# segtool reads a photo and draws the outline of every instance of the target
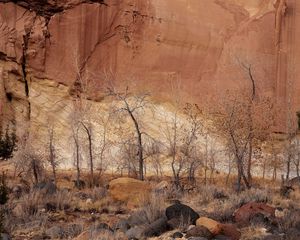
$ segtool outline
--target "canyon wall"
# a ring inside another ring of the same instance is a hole
[[[290,106],[293,120],[300,103],[300,44],[298,44],[300,35],[300,3],[296,0],[126,0],[46,0],[18,1],[0,0],[0,84],[1,114],[24,125],[21,130],[46,124],[49,115],[58,120],[63,127],[67,127],[72,105],[72,92],[79,75],[85,75],[93,84],[93,88],[97,94],[91,97],[94,101],[101,101],[107,76],[112,74],[118,83],[149,91],[159,101],[166,101],[170,99],[171,91],[175,85],[179,87],[186,101],[201,104],[212,102],[217,98],[222,98],[227,90],[245,87],[251,88],[251,82],[243,66],[250,67],[255,80],[258,94],[271,96],[280,108],[280,131],[285,131],[287,110]]]

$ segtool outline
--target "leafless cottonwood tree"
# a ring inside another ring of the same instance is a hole
[[[203,125],[200,116],[201,112],[197,104],[191,104],[187,103],[183,110],[185,117],[187,118],[187,122],[183,128],[185,134],[183,136],[183,142],[181,147],[181,151],[188,165],[187,168],[188,175],[188,179],[191,183],[195,183],[195,175],[196,171],[202,163],[202,153],[201,155],[198,148],[197,150],[197,145],[199,144],[198,140],[199,136],[203,134]]]
[[[96,85],[94,79],[94,75],[89,72],[87,68],[87,64],[88,58],[82,60],[79,55],[74,53],[73,60],[73,67],[76,78],[72,87],[70,90],[70,93],[73,97],[73,106],[75,114],[72,116],[75,116],[77,121],[73,127],[76,126],[72,131],[75,144],[76,152],[79,151],[80,143],[78,139],[82,129],[87,137],[88,149],[88,159],[90,170],[90,187],[93,187],[95,184],[94,169],[94,144],[93,133],[94,131],[92,121],[91,119],[93,114],[92,105],[90,101],[90,97],[96,92]],[[78,157],[76,161],[78,161]],[[77,181],[79,182],[79,178]]]
[[[298,136],[297,135],[294,141],[295,148],[294,149],[294,153],[293,164],[294,164],[297,177],[299,177],[300,175],[300,140]]]
[[[126,87],[124,91],[120,91],[112,84],[108,88],[108,94],[114,98],[114,99],[120,103],[120,106],[116,106],[116,112],[121,112],[126,114],[129,118],[133,125],[135,130],[136,138],[137,153],[139,165],[138,171],[140,180],[144,180],[144,163],[145,155],[144,157],[143,136],[144,132],[143,132],[141,127],[142,125],[142,121],[139,116],[143,112],[149,107],[149,103],[148,99],[150,95],[144,92],[134,94],[129,91],[129,87]]]
[[[238,174],[237,177],[237,190],[240,191],[242,182],[243,181],[246,187],[250,189],[251,183],[251,177],[250,180],[244,170],[251,168],[251,164],[249,164],[249,151],[251,151],[251,159],[253,152],[253,147],[259,147],[262,141],[266,140],[270,133],[271,127],[273,125],[272,104],[268,99],[262,99],[254,103],[251,96],[246,91],[239,91],[227,94],[226,98],[222,101],[220,109],[215,116],[217,130],[224,138],[235,157]],[[251,104],[251,108],[249,108],[249,104]]]
[[[79,124],[75,122],[75,123],[72,124],[72,137],[74,145],[74,162],[76,169],[76,182],[75,184],[79,189],[81,185],[81,152],[79,131],[80,129]]]
[[[54,179],[54,183],[57,187],[57,175],[56,177],[57,168],[59,165],[59,161],[57,157],[57,153],[54,142],[54,127],[53,125],[49,123],[48,126],[47,130],[48,132],[48,149],[49,155],[47,159],[51,167],[52,171],[53,179]]]

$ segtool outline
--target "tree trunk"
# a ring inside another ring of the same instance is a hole
[[[249,143],[249,152],[248,159],[247,174],[247,180],[249,183],[250,184],[251,184],[252,178],[251,172],[252,166],[252,154],[253,150],[252,141],[252,136],[251,139]]]
[[[76,163],[77,177],[76,182],[77,180],[77,188],[80,188],[80,162],[79,157],[80,159],[79,154],[79,146],[77,140],[75,140],[76,154]]]
[[[83,122],[82,124],[86,132],[88,137],[89,154],[90,170],[90,187],[94,187],[94,173],[93,156],[93,151],[92,140],[91,131]]]
[[[144,163],[143,152],[142,138],[142,134],[139,127],[138,123],[132,112],[128,110],[128,114],[129,113],[132,120],[134,124],[136,130],[137,136],[138,151],[139,163],[139,178],[140,180],[144,180],[143,163]]]
[[[50,162],[52,169],[53,179],[54,177],[54,182],[55,186],[57,186],[56,169],[55,156],[53,144],[53,132],[51,132],[49,144],[50,158]]]
[[[286,176],[286,181],[289,180],[290,172],[291,157],[289,153],[288,155],[287,163]]]

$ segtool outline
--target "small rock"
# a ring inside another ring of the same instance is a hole
[[[182,238],[183,236],[184,235],[180,232],[175,232],[172,236],[172,238],[176,238],[174,239],[178,238]]]
[[[128,239],[132,239],[136,238],[137,239],[141,239],[143,237],[145,229],[145,227],[141,226],[136,226],[134,227],[129,229],[126,233],[126,235]]]
[[[207,238],[203,237],[189,237],[188,240],[209,240]]]
[[[167,218],[165,217],[161,217],[149,225],[147,227],[144,232],[144,235],[148,237],[157,236],[161,235],[163,233],[167,230]]]
[[[92,200],[93,199],[89,198],[86,200],[86,204],[92,204]]]
[[[229,237],[224,235],[217,235],[212,239],[215,240],[233,240]]]
[[[206,227],[202,226],[195,226],[195,227],[186,232],[186,237],[203,237],[209,239],[210,239],[214,236],[213,235]]]
[[[218,222],[212,219],[204,217],[199,217],[201,218],[197,219],[196,224],[198,226],[203,226],[209,230],[213,235],[217,235],[221,233],[221,224]]]
[[[3,240],[11,240],[11,239],[8,234],[5,233],[1,233],[1,238],[0,239]]]
[[[131,215],[128,219],[128,224],[132,227],[145,224],[148,223],[148,219],[145,211],[135,211],[135,212],[131,214]]]
[[[115,230],[120,230],[122,232],[126,232],[130,227],[129,222],[128,224],[128,220],[124,219],[119,220],[118,222],[114,227]]]

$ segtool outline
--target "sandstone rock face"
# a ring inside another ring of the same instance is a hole
[[[240,63],[251,67],[257,86],[258,94],[272,96],[281,109],[285,109],[287,105],[291,105],[292,117],[299,108],[300,100],[300,84],[298,80],[300,73],[300,45],[296,43],[300,35],[300,27],[296,24],[300,21],[299,2],[294,0],[190,0],[186,1],[176,0],[92,0],[22,1],[0,0],[0,113],[18,121],[29,120],[31,130],[45,123],[49,113],[59,120],[62,135],[69,124],[70,109],[72,105],[71,90],[79,75],[94,84],[95,95],[91,96],[94,100],[101,100],[107,73],[113,73],[119,84],[132,85],[137,88],[147,89],[157,98],[170,99],[171,86],[176,82],[179,86],[186,101],[204,104],[225,94],[226,90],[252,86]],[[282,126],[285,126],[285,111],[280,115]]]
[[[111,197],[116,200],[125,202],[129,204],[131,206],[136,206],[140,204],[149,197],[150,191],[151,193],[151,188],[149,184],[145,182],[138,180],[130,178],[119,178],[112,180],[109,184],[109,192]]]

